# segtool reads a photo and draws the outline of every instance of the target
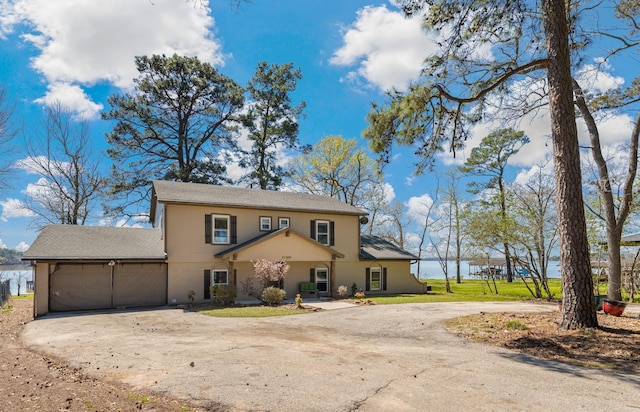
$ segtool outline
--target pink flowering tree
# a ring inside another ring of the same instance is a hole
[[[287,261],[279,260],[258,259],[260,260],[252,261],[255,272],[255,277],[260,281],[264,288],[268,287],[276,283],[277,283],[281,289],[284,278],[288,272],[290,267]]]

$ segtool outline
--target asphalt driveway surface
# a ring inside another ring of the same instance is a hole
[[[504,349],[472,343],[454,337],[445,330],[442,320],[471,313],[512,311],[523,312],[555,310],[553,305],[521,303],[434,303],[419,304],[356,306],[301,315],[265,318],[216,318],[177,309],[49,315],[27,324],[21,338],[33,349],[60,357],[90,372],[131,385],[191,400],[213,410],[228,411],[391,411],[576,410],[592,411],[607,407],[622,411],[639,409],[640,377],[593,370],[533,359]]]

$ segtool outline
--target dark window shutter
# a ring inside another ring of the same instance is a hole
[[[237,286],[237,271],[235,268],[233,271],[233,285],[236,286]]]
[[[206,214],[205,217],[205,243],[211,244],[212,242],[212,217],[210,214]]]
[[[204,270],[204,298],[206,299],[210,299],[211,297],[210,293],[211,279],[211,271],[209,270]]]
[[[231,244],[237,244],[237,216],[231,216],[230,219],[231,225],[230,232],[231,230],[230,240]]]
[[[387,289],[387,268],[383,268],[383,275],[382,284],[382,288],[385,292]]]
[[[315,270],[314,268],[310,268],[310,274],[309,281],[311,282],[315,282]]]
[[[310,237],[315,240],[316,238],[316,229],[315,220],[311,220],[310,223]]]
[[[330,239],[330,246],[334,246],[335,244],[335,237],[334,232],[335,226],[334,221],[330,221],[329,235]]]
[[[370,291],[370,268],[366,268],[365,275],[365,291]]]

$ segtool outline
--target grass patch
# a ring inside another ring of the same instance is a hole
[[[380,296],[371,296],[367,295],[367,299],[371,300],[378,304],[422,303],[435,302],[445,302],[468,301],[472,302],[493,301],[513,301],[534,300],[534,299],[522,281],[516,280],[510,284],[504,280],[496,281],[498,294],[493,294],[488,288],[485,282],[481,280],[465,280],[461,283],[450,282],[451,289],[453,293],[446,293],[445,284],[444,279],[430,279],[427,283],[432,287],[432,291],[426,294],[400,294]],[[550,279],[549,284],[550,289],[556,298],[561,296],[561,279]]]
[[[236,307],[210,308],[195,308],[192,310],[205,315],[219,317],[249,317],[253,318],[262,317],[295,315],[310,313],[313,311],[306,310],[294,309],[289,305],[284,306],[256,306]]]
[[[13,295],[12,294],[11,299],[27,299],[25,300],[33,299],[34,294],[24,294],[24,293],[20,295]]]
[[[512,320],[505,323],[504,326],[507,329],[526,330],[529,328],[524,324],[518,320]]]

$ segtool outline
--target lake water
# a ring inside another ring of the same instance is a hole
[[[18,289],[17,281],[19,278],[21,286],[20,289],[21,294],[27,292],[26,282],[33,280],[32,268],[25,270],[3,269],[0,265],[0,278],[3,282],[6,278],[10,280],[10,290],[12,295],[17,295]]]
[[[444,279],[444,273],[439,262],[434,260],[430,260],[426,261],[422,261],[420,265],[420,279]],[[559,262],[553,261],[548,265],[548,278],[560,278],[560,271]],[[463,279],[468,279],[470,270],[469,265],[469,261],[461,261],[461,275]],[[448,266],[449,278],[455,278],[456,270],[456,266],[455,261],[449,261]],[[416,273],[417,269],[417,265],[415,264],[411,266],[412,273]]]

